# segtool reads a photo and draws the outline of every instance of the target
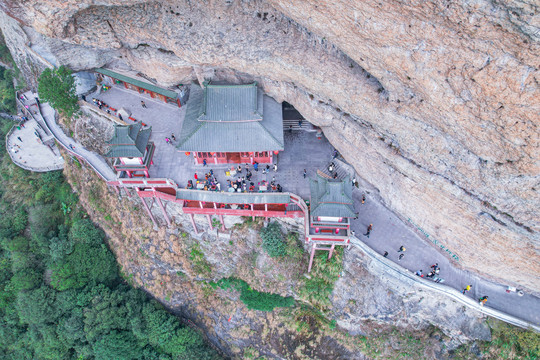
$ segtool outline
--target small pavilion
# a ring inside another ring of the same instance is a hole
[[[274,155],[284,150],[282,106],[270,97],[263,94],[255,82],[250,84],[240,85],[220,85],[204,83],[202,88],[194,83],[191,87],[185,118],[180,132],[178,149],[185,152],[189,156],[192,152],[196,164],[215,164],[238,163],[274,163]]]
[[[107,142],[110,146],[109,150],[104,156],[108,158],[114,158],[113,168],[117,171],[125,171],[129,177],[138,176],[143,176],[150,177],[148,171],[151,164],[153,164],[152,160],[155,148],[155,145],[149,141],[151,133],[151,127],[146,129],[141,129],[143,125],[139,122],[132,125],[126,126],[116,125],[114,129],[114,136]],[[142,171],[145,174],[137,174]]]
[[[335,180],[327,179],[317,174],[317,179],[310,179],[310,189],[311,193],[310,204],[310,229],[307,241],[313,243],[308,271],[310,272],[315,251],[318,250],[325,250],[330,252],[328,258],[331,258],[335,245],[340,245],[344,246],[349,245],[350,239],[350,219],[356,216],[353,203],[352,194],[352,184],[348,177],[343,180]],[[319,245],[327,245],[320,248]]]

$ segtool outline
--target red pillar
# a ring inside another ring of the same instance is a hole
[[[144,198],[139,195],[141,202],[142,200],[143,205],[145,208],[155,227],[159,227],[158,226],[149,207],[148,206]]]
[[[335,244],[332,244],[329,252],[328,260],[330,260],[332,256],[335,246]]]
[[[128,89],[127,83],[124,81],[122,82],[125,88]]]
[[[250,204],[251,210],[253,215],[254,208],[254,205],[252,204]],[[255,217],[256,216],[252,215],[252,221],[255,221]]]
[[[224,224],[224,220],[223,215],[220,215],[220,219],[222,226],[222,231],[226,231],[226,228]]]
[[[311,271],[313,260],[316,248],[316,244],[314,242],[312,245],[312,249],[310,257],[310,259],[308,267],[308,274]]]
[[[195,232],[195,234],[199,234],[196,224],[194,220],[194,215],[192,214],[190,214],[190,219]]]
[[[180,99],[176,99],[177,104],[180,109],[181,107]]]
[[[166,211],[165,207],[162,202],[160,198],[156,198],[157,202],[161,209],[166,221],[168,226],[170,227],[171,226],[171,222],[169,217]]]
[[[210,215],[208,214],[207,213],[207,217],[209,225],[211,230],[213,230],[212,220]]]

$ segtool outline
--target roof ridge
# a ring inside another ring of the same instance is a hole
[[[205,125],[206,125],[207,122],[202,121],[198,121],[198,126],[186,137],[185,137],[183,141],[179,142],[179,144],[175,147],[177,148],[186,143],[199,129]]]

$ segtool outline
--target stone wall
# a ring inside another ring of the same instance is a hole
[[[134,69],[166,86],[206,78],[243,80],[256,79],[275,100],[291,102],[308,120],[322,127],[327,137],[356,169],[360,176],[376,190],[386,205],[447,245],[460,258],[459,265],[498,280],[521,286],[538,293],[540,289],[539,237],[538,154],[538,115],[540,111],[537,59],[538,49],[538,12],[532,2],[523,1],[510,6],[503,2],[482,0],[465,4],[450,2],[388,2],[339,0],[324,4],[314,0],[282,1],[145,1],[105,0],[96,5],[92,2],[26,1],[1,0],[2,18],[0,25],[15,59],[28,77],[34,76],[40,60],[35,55],[80,71],[100,66]]]

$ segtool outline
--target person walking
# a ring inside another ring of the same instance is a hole
[[[367,230],[366,234],[363,235],[366,236],[369,238],[371,230],[372,230],[372,224],[369,224],[368,228],[367,226]]]
[[[240,175],[242,173],[242,169],[241,165],[239,165],[238,164],[237,171]]]
[[[362,197],[362,202],[360,203],[364,204],[366,199],[365,194],[363,194]]]
[[[207,166],[207,160],[205,159],[203,159],[203,166]]]
[[[22,142],[23,142],[21,138],[21,137],[18,136],[17,139]]]
[[[385,256],[385,259],[388,255],[389,254],[388,251],[385,251],[383,255],[384,258]]]
[[[307,172],[305,168],[303,171],[303,177],[306,178],[307,174]]]
[[[465,295],[466,293],[466,292],[470,291],[470,290],[472,286],[473,285],[468,285],[463,289],[462,294]]]
[[[479,299],[479,304],[482,306],[484,306],[487,301],[488,297],[489,296],[484,296],[480,298]]]
[[[198,176],[196,172],[194,175],[194,179],[197,180],[198,180]]]
[[[141,105],[143,108],[147,108],[147,107],[144,101],[141,100]]]
[[[398,251],[399,252],[405,252],[406,250],[406,249],[403,245],[401,246],[400,247]]]
[[[175,141],[176,141],[176,139],[173,133],[171,135],[172,140]]]
[[[277,164],[274,164],[273,167],[273,171],[276,172],[277,172]]]
[[[258,163],[256,162],[254,162],[253,166],[255,171],[258,172]]]
[[[399,255],[398,260],[401,261],[404,256],[403,252],[402,254]]]

